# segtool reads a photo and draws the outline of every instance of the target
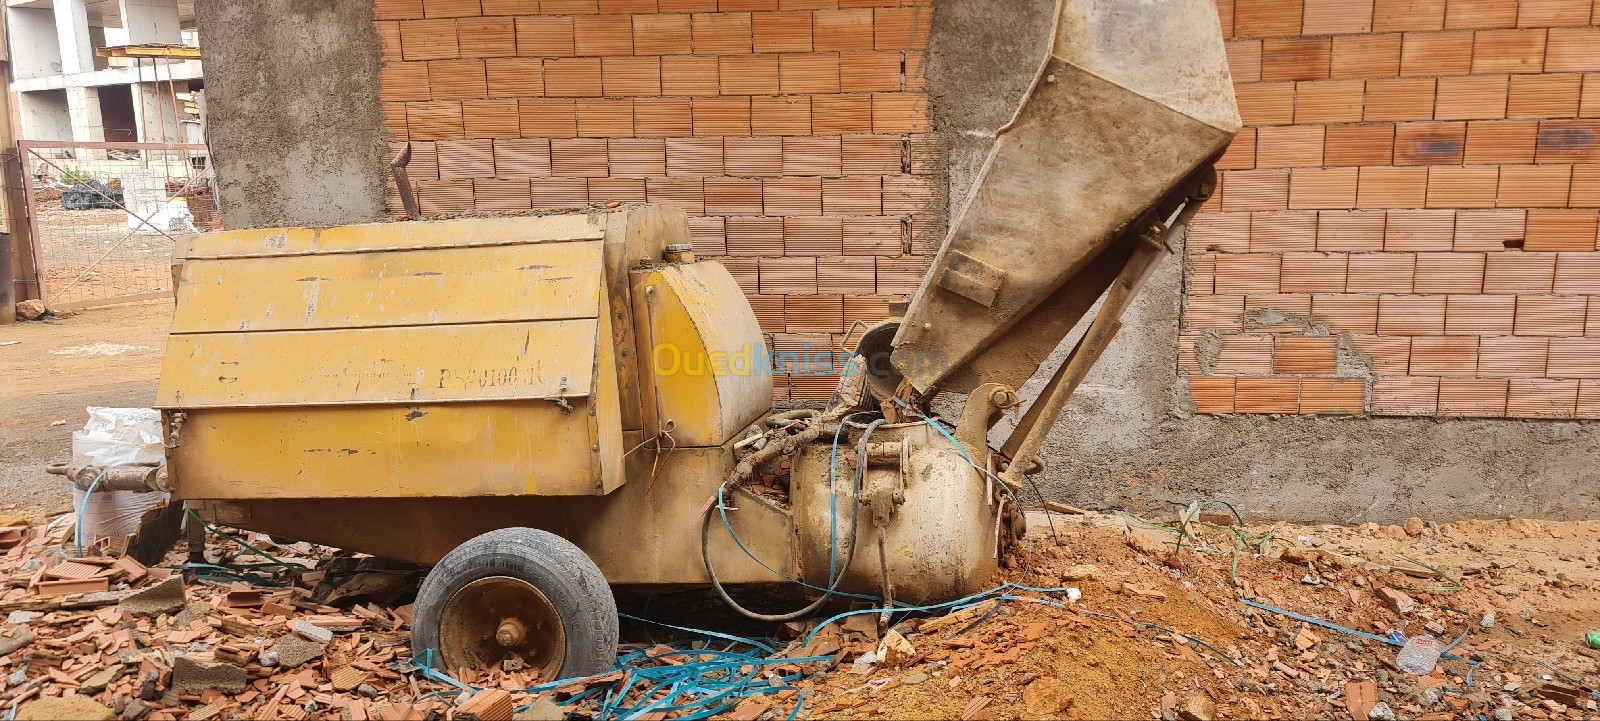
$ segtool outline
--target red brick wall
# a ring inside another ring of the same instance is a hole
[[[411,171],[425,214],[574,206],[612,201],[661,203],[684,208],[690,214],[697,255],[719,258],[741,283],[776,349],[832,348],[853,321],[882,319],[893,296],[913,292],[941,236],[943,191],[930,180],[943,168],[929,129],[922,68],[932,0],[376,0],[377,31],[383,45],[382,95],[393,140],[413,143]],[[835,378],[798,377],[778,382],[779,397],[825,398],[834,390]]]
[[[1593,0],[1218,0],[1246,129],[1222,162],[1222,188],[1193,233],[1179,357],[1199,412],[1349,414],[1600,418],[1600,231],[1600,23]],[[412,171],[426,213],[574,206],[616,200],[666,203],[689,211],[699,254],[721,259],[740,280],[776,349],[832,347],[853,321],[882,318],[892,297],[913,291],[942,233],[941,157],[929,129],[922,71],[932,0],[376,0],[389,130],[415,147]],[[779,382],[779,396],[824,398],[834,385],[826,376]]]
[[[1245,130],[1223,160],[1221,192],[1198,221],[1190,245],[1190,282],[1181,335],[1180,364],[1200,413],[1370,413],[1375,415],[1600,418],[1600,252],[1596,252],[1600,191],[1600,26],[1594,2],[1582,0],[1218,0]],[[1370,356],[1370,375],[1360,368],[1351,350]],[[1347,363],[1335,363],[1342,342]]]

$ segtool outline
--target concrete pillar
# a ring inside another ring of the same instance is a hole
[[[68,106],[72,127],[72,140],[76,142],[104,142],[105,138],[98,88],[92,87],[66,88]]]
[[[61,55],[62,72],[68,74],[93,71],[94,67],[94,48],[90,33],[86,5],[86,0],[53,0],[55,27]]]
[[[176,0],[119,0],[119,6],[128,45],[148,44],[182,44],[182,37]]]
[[[22,79],[48,76],[62,72],[62,60],[59,41],[56,32],[54,12],[46,8],[9,7],[4,9],[6,13],[6,27],[12,51],[11,58],[12,68],[15,78]]]
[[[159,142],[178,143],[185,142],[182,129],[176,116],[171,90],[181,93],[187,91],[188,81],[172,83],[171,89],[166,82],[135,83],[129,87],[132,92],[140,142]],[[181,109],[181,101],[176,108]]]

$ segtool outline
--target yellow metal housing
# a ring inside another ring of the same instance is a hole
[[[646,360],[655,379],[645,399],[647,434],[668,432],[675,444],[685,446],[721,445],[767,412],[771,407],[772,385],[761,330],[742,292],[727,270],[713,261],[685,265],[664,265],[634,272],[635,319],[639,326],[640,357]]]
[[[169,454],[171,483],[181,498],[198,499],[557,496],[606,494],[626,482],[623,433],[639,430],[639,371],[635,363],[626,265],[659,258],[665,243],[687,233],[681,211],[643,206],[606,213],[368,225],[323,229],[249,230],[200,235],[181,250],[174,323],[157,395],[178,440]]]
[[[562,535],[586,551],[613,584],[700,584],[708,581],[699,551],[700,514],[732,467],[732,449],[725,447],[677,449],[662,453],[658,463],[651,448],[640,449],[627,458],[634,480],[605,497],[410,498],[258,499],[198,502],[199,513],[215,522],[420,563],[434,563],[454,547],[479,534],[506,527],[531,526]],[[794,528],[789,512],[741,489],[729,492],[728,501],[740,510],[729,515],[743,545],[766,565],[795,574]],[[727,583],[777,582],[783,580],[745,555],[718,523],[710,546],[719,576]]]

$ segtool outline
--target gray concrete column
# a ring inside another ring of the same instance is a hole
[[[62,68],[61,72],[69,74],[94,71],[94,47],[90,35],[86,5],[86,0],[54,0],[53,4],[55,27],[60,50]]]
[[[72,126],[72,140],[76,142],[105,142],[104,127],[99,98],[98,88],[91,87],[65,89]]]

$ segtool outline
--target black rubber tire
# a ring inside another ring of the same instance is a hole
[[[556,608],[566,636],[565,656],[559,676],[560,680],[603,673],[616,662],[619,622],[614,597],[601,571],[586,554],[566,539],[542,530],[527,528],[505,528],[476,536],[448,553],[426,576],[415,602],[412,630],[412,649],[417,656],[430,649],[437,666],[440,655],[440,621],[445,606],[458,590],[478,579],[496,576],[516,577],[538,588]]]

